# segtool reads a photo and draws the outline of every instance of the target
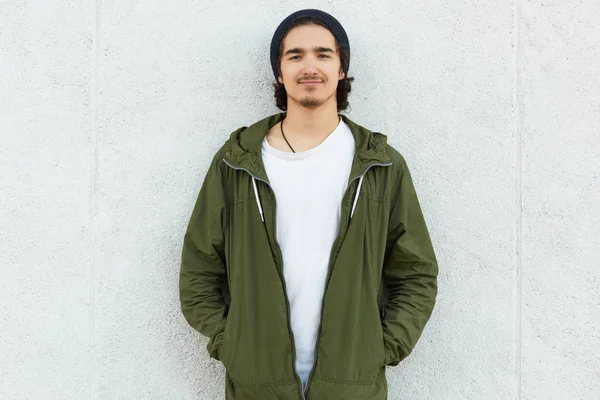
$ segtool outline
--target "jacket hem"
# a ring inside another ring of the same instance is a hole
[[[234,383],[236,387],[241,388],[257,388],[275,386],[280,386],[294,384],[298,384],[298,381],[294,379],[292,380],[280,381],[264,383],[252,384],[245,384],[241,383],[234,378],[232,378],[230,374],[227,374],[228,378]]]
[[[367,381],[358,382],[354,381],[348,381],[331,378],[315,375],[314,374],[313,379],[318,380],[334,383],[346,385],[363,386],[367,386],[375,384],[379,379],[380,375],[379,373],[373,380]]]
[[[372,382],[361,382],[343,381],[324,377],[314,376],[307,393],[307,398],[312,399],[336,399],[359,400],[367,399],[372,400],[386,400],[388,392],[387,380],[384,367],[382,367],[380,372]]]

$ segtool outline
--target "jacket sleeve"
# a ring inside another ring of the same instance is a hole
[[[226,210],[224,185],[222,171],[222,159],[217,155],[212,161],[201,188],[184,237],[182,251],[179,286],[181,309],[184,316],[191,326],[209,339],[207,349],[210,357],[219,360],[219,350],[221,346],[228,307],[225,300],[224,287],[227,283],[226,264],[224,253],[224,221]]]
[[[383,279],[388,289],[388,301],[385,306],[382,321],[386,356],[385,365],[395,366],[410,354],[420,337],[433,309],[437,293],[437,284],[438,266],[428,231],[408,168],[404,159],[401,159],[401,165],[395,197],[391,206],[385,263],[383,269]]]

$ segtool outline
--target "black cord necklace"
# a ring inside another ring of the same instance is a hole
[[[295,151],[290,144],[284,134],[283,127],[283,121],[282,119],[280,126],[282,135],[284,139],[294,154],[295,153],[296,153]]]

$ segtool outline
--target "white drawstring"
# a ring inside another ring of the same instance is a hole
[[[351,219],[355,210],[358,200],[360,192],[361,187],[363,180],[364,175],[362,175],[359,180],[357,191],[356,190],[353,206],[351,212],[350,219]]]
[[[263,212],[260,200],[257,189],[256,182],[255,178],[252,175],[252,182],[256,199],[256,200],[261,218],[261,221],[264,222]]]

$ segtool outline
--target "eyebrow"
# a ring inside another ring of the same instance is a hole
[[[314,46],[313,51],[317,53],[334,53],[336,52],[332,49],[327,47],[315,47]],[[304,49],[300,48],[294,48],[287,50],[284,55],[284,57],[290,54],[302,54],[304,53]]]

